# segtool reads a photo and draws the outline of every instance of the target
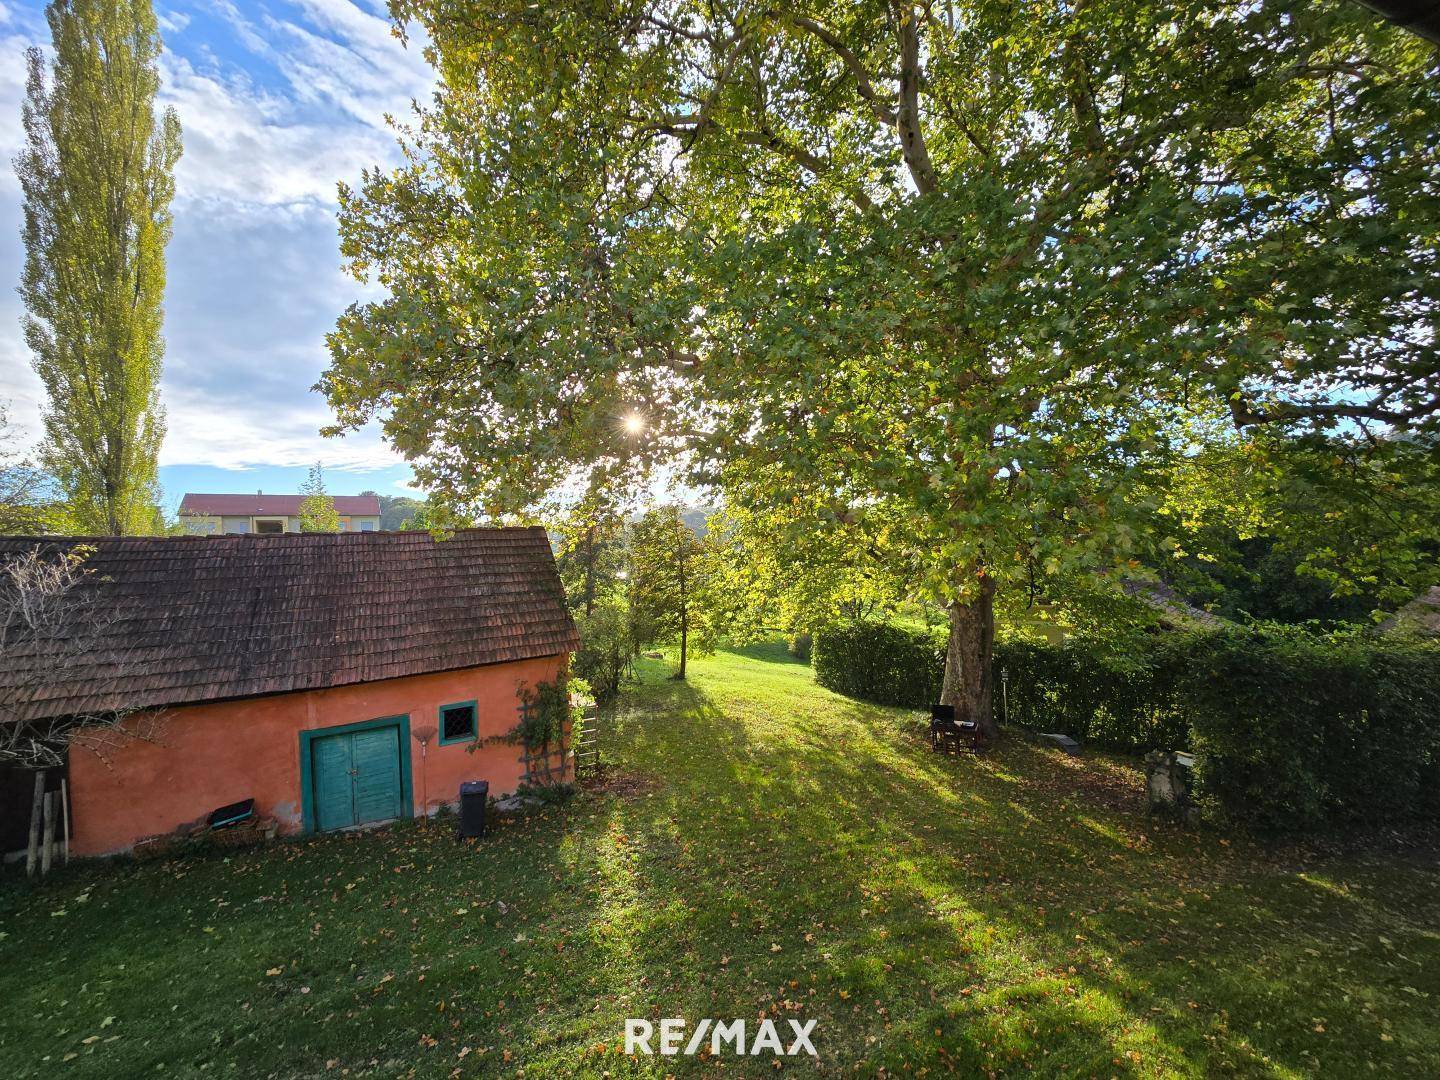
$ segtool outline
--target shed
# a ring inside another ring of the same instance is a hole
[[[543,528],[463,529],[440,541],[425,532],[97,538],[0,537],[0,560],[38,547],[56,554],[86,547],[87,584],[107,614],[95,645],[36,688],[27,650],[9,649],[0,661],[0,699],[8,705],[2,724],[127,711],[122,732],[148,732],[148,739],[125,734],[100,755],[72,741],[68,763],[75,853],[99,854],[125,850],[142,838],[179,829],[223,805],[250,799],[284,831],[328,830],[432,812],[456,799],[462,780],[488,779],[492,792],[512,791],[540,766],[553,778],[567,776],[568,756],[537,764],[518,744],[501,739],[520,721],[524,688],[557,678],[578,642]]]

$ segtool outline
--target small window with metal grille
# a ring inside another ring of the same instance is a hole
[[[447,705],[440,707],[439,741],[441,745],[449,743],[465,741],[475,738],[477,726],[476,703],[472,701]]]

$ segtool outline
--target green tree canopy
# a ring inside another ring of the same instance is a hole
[[[361,495],[372,495],[378,498],[381,510],[379,528],[383,531],[401,531],[404,526],[423,506],[423,500],[408,496],[385,496],[373,491],[363,491]]]
[[[54,489],[54,482],[33,460],[22,444],[20,435],[10,423],[8,406],[0,402],[0,534],[13,535],[52,533],[72,533],[78,531],[69,508]]]
[[[332,363],[321,382],[344,428],[377,416],[436,496],[515,510],[585,471],[603,486],[679,459],[737,508],[789,513],[811,530],[852,529],[892,572],[950,607],[951,634],[944,697],[988,725],[994,590],[1006,583],[1112,566],[1138,552],[1181,418],[1202,399],[1248,430],[1348,423],[1433,428],[1436,414],[1437,204],[1434,194],[1440,68],[1433,50],[1350,2],[1085,0],[1068,5],[831,0],[798,10],[647,0],[623,3],[396,0],[395,16],[422,24],[443,89],[405,134],[407,164],[342,191],[341,241],[352,270],[387,287],[386,298],[349,309],[331,337]]]
[[[322,466],[317,463],[311,467],[307,479],[299,486],[302,499],[299,514],[301,533],[338,533],[340,529],[340,518],[333,498],[329,495],[325,485]]]
[[[62,488],[82,530],[114,534],[159,531],[157,457],[165,426],[157,394],[163,355],[164,251],[170,237],[173,171],[181,151],[180,125],[172,108],[155,117],[160,41],[150,0],[53,0],[46,9],[55,56],[49,80],[39,48],[28,51],[29,77],[23,117],[27,145],[15,162],[24,195],[25,267],[20,291],[27,308],[24,333],[48,397],[43,463]]]
[[[565,515],[551,525],[550,534],[555,545],[557,568],[571,607],[587,616],[591,615],[598,600],[607,599],[618,590],[621,573],[628,570],[625,521],[605,500],[592,497],[582,500]]]
[[[632,626],[645,627],[647,641],[676,641],[680,645],[678,679],[686,678],[688,656],[693,651],[708,651],[714,644],[714,626],[707,601],[712,585],[713,559],[707,546],[685,522],[681,508],[672,504],[651,509],[631,526],[628,549],[629,598]]]
[[[1315,434],[1303,439],[1276,439],[1266,431],[1250,438],[1206,424],[1193,451],[1184,457],[1161,500],[1154,528],[1166,545],[1154,565],[1186,595],[1226,615],[1281,620],[1363,620],[1374,611],[1408,601],[1419,590],[1440,580],[1440,456],[1434,436],[1423,434],[1370,439],[1357,432]]]
[[[480,524],[480,517],[465,506],[440,501],[428,496],[423,502],[419,502],[410,514],[399,524],[399,531],[427,531],[437,534],[443,534],[461,528],[473,528]]]
[[[815,529],[809,516],[795,513],[793,507],[769,508],[727,507],[709,519],[709,534],[714,566],[711,603],[727,635],[736,640],[782,632],[792,637],[818,630],[836,622],[884,618],[912,596],[907,583],[895,574],[891,561],[873,547],[863,528],[838,521],[825,529]]]

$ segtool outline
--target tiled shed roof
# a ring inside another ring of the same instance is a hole
[[[8,707],[0,722],[131,708],[166,706],[342,685],[571,652],[579,645],[543,528],[463,529],[438,542],[425,532],[306,534],[264,536],[81,538],[0,537],[0,561],[39,545],[55,553],[82,544],[95,548],[86,562],[101,608],[109,613],[94,648],[68,662],[64,676],[16,697],[16,688],[33,685],[33,651],[12,646],[0,658],[0,698]]]
[[[183,498],[178,511],[183,515],[238,516],[262,515],[297,516],[306,496],[295,494],[220,494],[186,493]],[[382,513],[378,496],[332,496],[337,513],[348,516],[377,516]]]

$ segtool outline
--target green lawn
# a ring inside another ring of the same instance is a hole
[[[1169,831],[1144,817],[1134,765],[1093,754],[1077,762],[1015,736],[984,760],[934,756],[919,737],[916,715],[862,705],[823,691],[776,646],[697,661],[687,686],[652,661],[607,730],[607,749],[627,780],[470,846],[455,841],[451,824],[409,825],[164,864],[79,867],[42,888],[0,883],[0,1058],[5,1076],[451,1075],[620,1076],[719,1071],[700,1059],[625,1059],[616,1053],[626,1017],[814,1018],[820,1073],[1152,1075],[1440,1076],[1440,872],[1432,859],[1270,858],[1210,835]],[[772,1060],[727,1059],[727,1075],[773,1075]]]

